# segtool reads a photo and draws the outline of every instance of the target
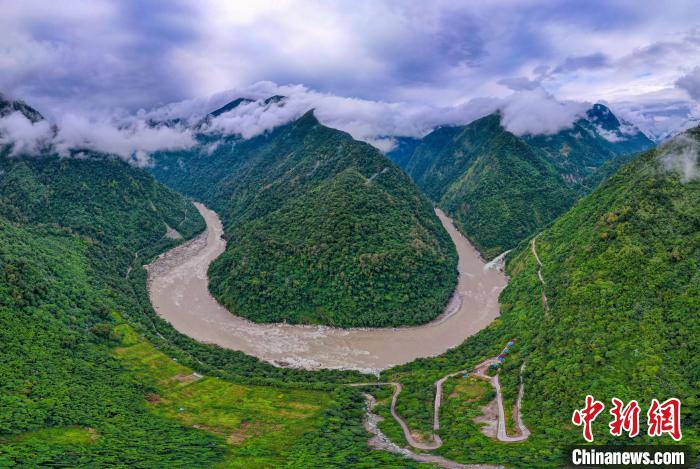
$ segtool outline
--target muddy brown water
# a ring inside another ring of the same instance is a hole
[[[276,365],[313,369],[324,368],[357,370],[375,372],[422,357],[436,356],[460,344],[467,338],[485,327],[499,315],[498,295],[507,283],[505,275],[497,268],[487,266],[473,246],[456,229],[451,220],[438,209],[436,213],[456,246],[459,257],[459,271],[458,284],[453,296],[442,315],[432,322],[421,326],[393,328],[359,328],[343,329],[324,326],[312,326],[281,324],[258,324],[237,316],[220,305],[209,293],[207,271],[209,266],[225,249],[222,223],[215,212],[198,203],[197,207],[207,223],[207,230],[197,237],[163,254],[147,267],[150,299],[157,313],[182,333],[202,342],[244,352]]]

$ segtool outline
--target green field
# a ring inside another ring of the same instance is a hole
[[[145,396],[152,411],[159,415],[175,420],[181,424],[207,432],[224,440],[228,446],[225,461],[220,464],[225,467],[256,467],[281,465],[286,459],[284,452],[298,440],[319,426],[321,413],[332,401],[328,392],[300,389],[281,389],[272,387],[239,385],[215,377],[203,377],[189,368],[178,363],[135,334],[128,325],[120,325],[117,330],[124,338],[122,346],[114,349],[115,356],[144,383],[151,388]]]

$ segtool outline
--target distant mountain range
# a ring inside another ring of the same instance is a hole
[[[543,227],[569,208],[580,195],[587,192],[626,161],[626,157],[653,146],[653,142],[630,123],[618,120],[608,108],[598,103],[570,127],[556,134],[518,137],[504,129],[500,122],[500,114],[496,113],[463,126],[438,128],[419,141],[412,139],[400,139],[396,148],[386,155],[403,167],[423,191],[438,205],[454,217],[462,230],[487,258],[492,258]]]
[[[688,130],[695,128],[700,125],[700,117],[690,117],[686,119],[679,125],[671,131],[666,132],[657,134],[653,136],[655,142],[662,142],[674,136],[682,133]]]
[[[562,178],[570,185],[586,185],[586,178],[595,173],[598,168],[609,161],[621,156],[637,153],[652,147],[655,143],[631,123],[619,120],[605,105],[596,104],[586,112],[586,116],[574,122],[572,127],[561,131],[553,135],[525,136],[524,139],[528,144],[541,150],[549,160],[553,162]]]

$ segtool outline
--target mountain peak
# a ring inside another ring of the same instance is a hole
[[[287,99],[285,96],[279,95],[274,95],[264,100],[264,104],[266,105],[283,102]]]
[[[220,116],[220,115],[231,111],[237,107],[242,104],[247,104],[253,102],[253,100],[246,98],[238,98],[234,100],[215,110],[210,113],[211,116],[216,117]]]
[[[231,111],[241,105],[256,102],[262,102],[262,104],[266,106],[272,104],[282,103],[281,106],[283,106],[286,99],[286,97],[281,95],[274,95],[263,100],[258,100],[247,98],[240,97],[233,100],[229,102],[223,106],[211,112],[209,115],[213,117],[217,117],[223,114]]]
[[[297,119],[296,124],[299,125],[310,126],[319,125],[320,123],[315,115],[315,109],[311,109],[304,113],[301,117]]]
[[[0,94],[0,117],[4,117],[15,112],[19,112],[25,116],[30,122],[35,123],[45,119],[43,115],[33,108],[22,101],[9,99],[2,94]]]
[[[595,103],[586,113],[587,119],[606,130],[610,131],[619,129],[621,124],[617,118],[608,107],[600,103]]]

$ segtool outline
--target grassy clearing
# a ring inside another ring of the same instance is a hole
[[[59,427],[55,428],[48,428],[34,431],[26,432],[11,438],[6,439],[6,442],[17,443],[53,445],[66,445],[64,446],[90,444],[98,438],[98,434],[93,428],[87,427]]]
[[[176,420],[180,423],[218,436],[225,440],[229,447],[223,467],[260,467],[276,465],[285,462],[282,453],[305,435],[318,427],[322,411],[331,404],[331,397],[326,393],[312,390],[294,389],[283,389],[261,386],[238,385],[221,379],[201,376],[170,358],[151,344],[138,336],[129,325],[122,324],[116,329],[122,340],[122,346],[114,349],[114,353],[119,359],[148,389],[144,396],[155,413]]]
[[[483,397],[491,388],[489,384],[482,380],[471,377],[466,378],[458,377],[447,382],[448,384],[452,384],[452,387],[446,385],[446,390],[450,388],[450,392],[446,394],[448,399],[455,399],[462,402],[471,403],[480,401]]]

